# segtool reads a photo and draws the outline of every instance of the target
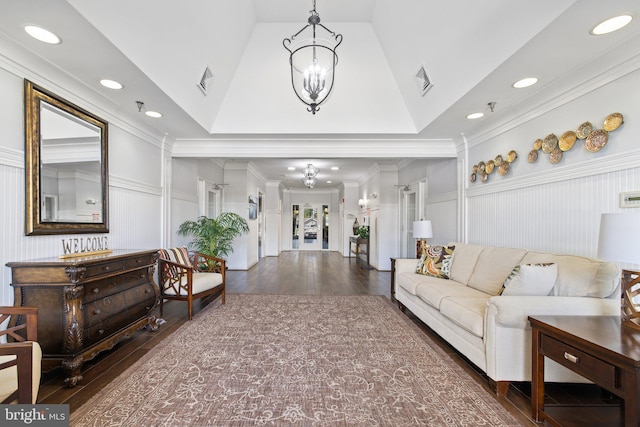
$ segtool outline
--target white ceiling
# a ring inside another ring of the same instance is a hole
[[[341,181],[362,179],[375,161],[399,162],[408,157],[426,158],[453,157],[461,134],[476,135],[557,95],[557,93],[594,76],[607,66],[596,59],[640,38],[639,4],[638,0],[542,0],[532,1],[494,0],[475,1],[375,0],[317,0],[317,10],[324,25],[344,36],[333,94],[316,115],[311,115],[293,93],[290,83],[287,52],[281,41],[301,29],[309,15],[312,0],[192,0],[180,3],[174,0],[25,0],[4,2],[0,16],[0,55],[18,45],[34,52],[36,60],[51,62],[68,76],[80,82],[123,114],[140,119],[135,101],[142,100],[146,108],[163,112],[163,119],[144,119],[151,127],[175,140],[175,156],[207,156],[252,159],[267,179],[281,180],[288,164],[331,159],[342,162],[340,170],[351,175],[334,174],[334,187]],[[593,37],[588,31],[601,20],[620,13],[632,13],[636,18],[629,27],[607,36]],[[60,35],[63,44],[51,47],[30,39],[21,28],[27,23],[40,25]],[[422,97],[413,77],[423,64],[435,86]],[[214,80],[206,97],[196,86],[206,66],[213,70]],[[529,89],[515,90],[510,86],[516,79],[534,75],[541,81]],[[113,92],[96,84],[100,78],[118,79],[126,88]],[[471,122],[464,117],[474,111],[486,111],[485,118]],[[496,111],[489,114],[487,102],[496,101]]]

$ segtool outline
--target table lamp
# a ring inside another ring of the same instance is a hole
[[[424,249],[426,245],[426,241],[423,239],[432,238],[433,236],[431,220],[422,220],[418,221],[413,221],[413,238],[417,239],[416,244],[416,258],[420,258]]]
[[[640,213],[609,213],[601,216],[598,246],[598,257],[605,260],[623,263],[640,264]],[[622,269],[621,274],[621,290],[622,298],[621,317],[623,325],[640,330],[640,303],[634,300],[636,296],[640,294],[640,272]]]

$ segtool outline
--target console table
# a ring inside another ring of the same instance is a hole
[[[356,258],[356,263],[358,263],[365,269],[371,269],[369,262],[369,239],[360,238],[356,236],[351,236],[349,239],[350,244],[349,247],[349,260],[352,254],[354,254]]]
[[[532,377],[531,394],[532,416],[538,422],[546,421],[555,426],[566,425],[565,417],[568,409],[572,414],[570,419],[575,420],[579,417],[579,426],[596,426],[609,425],[640,426],[640,332],[623,326],[619,316],[537,316],[528,318],[532,328]],[[618,406],[604,407],[544,405],[544,360],[545,356],[588,379],[599,386],[624,399],[624,410]]]
[[[151,314],[153,309],[159,301],[159,289],[153,278],[157,256],[157,250],[139,251],[114,251],[110,254],[96,255],[62,260],[55,258],[7,263],[11,270],[16,306],[34,306],[39,308],[38,337],[43,353],[42,369],[46,372],[62,365],[66,375],[65,385],[72,387],[82,380],[81,369],[84,362],[93,358],[102,351],[113,348],[118,342],[130,337],[135,330],[148,325],[153,329],[157,329],[156,317]]]

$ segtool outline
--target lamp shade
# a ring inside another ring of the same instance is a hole
[[[598,258],[610,261],[624,263],[640,264],[640,213],[609,213],[601,215],[598,246]]]
[[[417,239],[433,238],[432,225],[430,220],[422,220],[420,221],[413,221],[413,237]]]

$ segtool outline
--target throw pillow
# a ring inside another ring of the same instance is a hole
[[[556,281],[558,271],[555,263],[549,264],[522,264],[515,267],[505,281],[501,295],[508,296],[544,296],[549,295]]]
[[[455,246],[427,246],[419,261],[416,269],[416,273],[441,278],[448,279],[454,252]]]

